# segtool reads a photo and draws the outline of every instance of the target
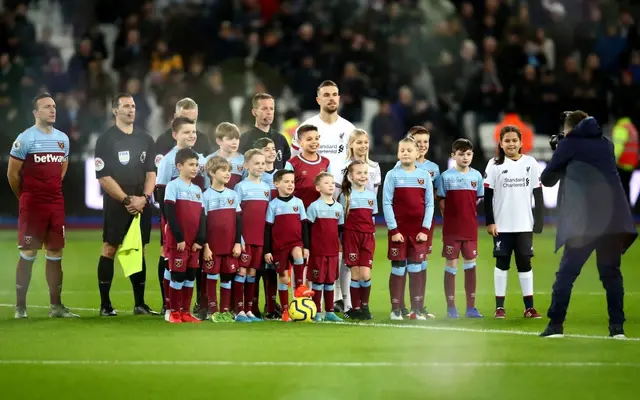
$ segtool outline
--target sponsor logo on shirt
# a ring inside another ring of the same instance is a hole
[[[42,155],[34,154],[34,162],[37,163],[60,163],[64,162],[66,157],[62,155],[58,155],[48,154]]]

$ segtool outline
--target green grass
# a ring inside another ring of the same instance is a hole
[[[5,264],[0,273],[0,372],[4,384],[1,398],[112,399],[216,398],[313,399],[542,399],[565,399],[637,398],[640,367],[640,341],[607,340],[606,302],[592,257],[575,285],[564,339],[542,339],[535,336],[548,321],[523,319],[520,289],[515,267],[510,274],[506,320],[493,320],[493,263],[490,240],[483,232],[479,250],[477,304],[486,319],[447,321],[442,281],[444,261],[435,253],[430,261],[426,304],[439,318],[421,323],[390,323],[385,234],[380,236],[374,267],[371,307],[376,321],[372,324],[285,324],[281,323],[170,325],[159,318],[131,316],[132,298],[130,283],[118,269],[112,290],[113,305],[122,311],[117,318],[99,318],[95,309],[99,305],[96,266],[101,247],[99,231],[69,231],[64,260],[65,275],[63,301],[82,315],[80,320],[50,320],[46,317],[48,298],[42,253],[36,262],[28,299],[30,320],[13,320],[16,249],[14,232],[0,232],[0,253]],[[551,229],[536,238],[534,259],[536,306],[540,312],[546,312],[559,255],[553,254],[553,233]],[[637,245],[624,256],[628,337],[640,337],[640,273],[636,267],[640,252]],[[161,308],[155,272],[158,251],[157,236],[153,237],[148,253],[147,301],[152,307]],[[458,306],[464,308],[463,276],[458,277]]]

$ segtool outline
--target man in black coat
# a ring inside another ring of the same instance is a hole
[[[239,149],[238,151],[242,154],[252,148],[256,140],[265,137],[271,139],[274,143],[276,151],[276,158],[274,165],[276,170],[284,169],[285,164],[291,156],[290,146],[285,136],[271,127],[274,120],[275,104],[274,99],[271,95],[264,93],[256,93],[252,100],[252,113],[255,118],[255,125],[248,131],[242,134],[240,138]]]
[[[553,287],[552,300],[547,316],[551,319],[542,337],[561,337],[573,285],[592,252],[596,252],[599,275],[606,292],[609,317],[609,332],[611,337],[624,338],[623,324],[625,320],[623,308],[624,291],[621,270],[621,256],[637,238],[637,232],[616,167],[613,142],[604,137],[596,120],[581,111],[574,111],[566,114],[562,139],[558,142],[551,160],[541,175],[541,183],[550,188],[560,181],[558,196],[558,219],[555,252],[564,245],[564,251]]]
[[[156,139],[156,167],[158,166],[161,159],[165,155],[176,146],[176,141],[173,137],[171,129],[169,129]],[[178,101],[176,105],[175,117],[185,117],[195,121],[197,121],[198,115],[198,106],[196,102],[190,98],[185,98]],[[212,152],[212,147],[206,134],[199,131],[197,131],[197,139],[195,144],[193,150],[206,157],[208,155]]]

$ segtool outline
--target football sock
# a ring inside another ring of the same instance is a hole
[[[265,279],[262,279],[263,272],[262,268],[256,271],[255,282],[255,287],[252,304],[252,310],[251,310],[256,317],[259,312],[259,300],[261,287],[260,286],[260,281],[262,280],[263,284],[263,289],[266,296],[266,283]]]
[[[230,279],[226,278],[228,280],[223,279],[220,284],[220,308],[222,312],[230,312],[231,306],[231,289],[232,285]]]
[[[367,279],[369,280],[361,280],[359,281],[360,287],[360,297],[361,307],[366,307],[369,305],[369,301],[371,290],[371,279]]]
[[[277,287],[278,289],[278,293],[281,306],[281,307],[283,311],[288,310],[289,303],[288,299],[289,301],[288,294],[289,296],[288,288],[288,284],[278,283]]]
[[[347,266],[342,263],[339,269],[339,277],[340,283],[342,287],[349,287],[351,280],[351,269]],[[344,309],[347,310],[352,307],[350,295],[350,289],[342,291],[340,299],[343,301]]]
[[[313,283],[312,288],[314,292],[313,300],[316,306],[317,311],[318,313],[322,311],[321,305],[322,297],[324,286],[323,284],[314,284]]]
[[[184,282],[170,281],[170,298],[171,310],[175,312],[181,311],[181,307],[183,303],[182,298],[182,290]]]
[[[63,278],[63,274],[61,262],[61,257],[53,257],[45,256],[46,262],[46,278],[49,289],[50,299],[50,304],[55,305],[61,305],[61,295]]]
[[[267,313],[274,313],[276,309],[276,297],[278,289],[278,283],[276,271],[270,270],[265,273],[264,278],[266,282],[265,297]]]
[[[421,264],[413,263],[407,263],[407,269],[409,277],[409,281],[410,303],[412,311],[420,309],[420,298],[422,291],[420,288],[421,279],[420,272],[421,268]]]
[[[101,256],[99,260],[98,269],[98,274],[99,288],[101,300],[101,307],[109,306],[111,303],[109,294],[114,274],[114,260],[103,256]]]
[[[403,304],[403,300],[401,296],[403,295],[404,280],[404,276],[406,272],[406,267],[396,267],[392,266],[389,280],[390,293],[390,297],[392,310],[396,310],[401,308]]]
[[[350,292],[352,304],[353,309],[358,310],[361,308],[361,302],[360,283],[358,280],[354,280],[352,279],[350,283]]]
[[[245,313],[253,311],[253,304],[255,296],[257,284],[256,286],[256,276],[246,276],[246,281],[244,287],[244,309]]]
[[[199,291],[198,294],[198,299],[197,303],[202,309],[207,308],[208,301],[207,290],[208,283],[207,276],[208,274],[201,268],[196,276],[201,275],[201,280],[198,286]]]
[[[400,300],[400,308],[404,309],[405,307],[406,309],[405,297],[407,281],[407,273],[405,269],[405,273],[401,276],[401,280],[400,293],[399,292],[398,297]]]
[[[160,290],[161,296],[164,302],[165,296],[164,274],[166,268],[165,267],[165,261],[164,256],[160,255],[159,258],[158,265],[157,269],[158,281],[160,285]]]
[[[427,261],[424,261],[421,266],[421,270],[419,274],[420,276],[420,291],[421,289],[420,298],[420,309],[424,308],[425,304],[426,287],[427,279]]]
[[[508,277],[508,271],[500,269],[496,267],[494,270],[494,285],[496,300],[496,308],[504,308]]]
[[[199,305],[199,300],[201,299],[201,295],[205,290],[203,286],[205,286],[205,281],[202,280],[203,276],[201,267],[196,271],[195,280],[195,285],[197,296],[197,302]],[[199,264],[202,265],[201,261]]]
[[[145,303],[144,298],[145,287],[146,275],[146,264],[144,256],[142,259],[142,270],[130,276],[130,283],[131,281],[134,296],[135,306],[140,306]]]
[[[337,279],[334,285],[334,299],[339,299],[339,300],[343,298],[342,283],[343,283],[341,279]],[[344,265],[343,254],[341,251],[338,255],[339,259],[339,265],[342,266]],[[345,290],[348,290],[348,287],[345,287]],[[345,283],[348,285],[350,281]]]
[[[169,291],[170,291],[169,287],[171,278],[171,274],[169,270],[165,268],[162,285],[163,287],[164,302],[164,306],[168,309],[170,309],[170,298]],[[167,260],[164,261],[167,262]]]
[[[519,272],[518,274],[519,278],[524,301],[525,309],[533,308],[533,271],[526,272]]]
[[[244,302],[243,298],[244,294],[244,285],[246,280],[246,276],[236,275],[234,279],[234,282],[232,287],[233,291],[234,311],[237,314],[244,310]]]
[[[23,255],[25,254],[20,253],[20,257],[16,269],[16,306],[22,308],[26,307],[26,298],[31,278],[32,272],[32,267],[36,257],[30,257]]]
[[[293,264],[294,274],[295,284],[294,289],[296,289],[304,284],[304,259],[295,259],[293,260],[294,266]]]
[[[208,309],[211,314],[218,312],[217,289],[217,283],[219,279],[219,274],[212,275],[207,273],[206,287],[207,301]]]
[[[195,283],[195,281],[184,281],[182,289],[182,310],[187,313],[190,313]]]
[[[471,263],[464,263],[465,283],[465,289],[467,305],[467,309],[475,307],[476,285],[476,266],[475,262]]]
[[[324,294],[325,312],[334,312],[334,287],[336,287],[332,284],[325,284],[324,287]]]
[[[457,269],[450,267],[445,267],[444,282],[444,287],[447,304],[447,308],[455,308],[455,280]]]

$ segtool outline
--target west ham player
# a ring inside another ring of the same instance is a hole
[[[173,130],[170,128],[158,137],[155,142],[156,150],[156,164],[159,164],[160,160],[177,145]],[[184,117],[197,122],[198,116],[198,105],[192,98],[184,98],[176,102],[174,118]],[[197,131],[197,139],[193,146],[194,151],[205,156],[205,157],[211,153],[211,144],[206,134],[199,131]]]
[[[152,208],[149,201],[155,188],[156,175],[154,141],[147,133],[134,128],[135,114],[135,103],[130,94],[118,94],[112,102],[112,111],[115,117],[115,124],[98,138],[95,148],[95,166],[96,176],[105,194],[103,198],[104,219],[103,230],[103,247],[98,266],[98,277],[101,301],[101,316],[115,316],[116,312],[112,307],[109,294],[114,274],[114,257],[132,223],[135,214],[141,213],[140,222],[143,246],[148,244],[150,239]],[[143,254],[142,271],[129,277],[133,287],[135,302],[134,313],[160,315],[148,307],[144,302],[144,295],[146,276],[146,264]]]
[[[367,182],[366,188],[377,195],[381,182],[381,173],[379,164],[369,159],[369,136],[367,132],[361,129],[355,129],[351,134],[348,142],[347,159],[347,165],[353,161],[358,160],[368,164],[369,168],[369,178]],[[339,274],[340,284],[341,287],[349,287],[351,279],[351,270],[343,262],[341,257],[341,265]],[[341,309],[348,310],[352,307],[350,296],[350,291],[342,291],[342,299],[338,299],[336,306]],[[336,182],[337,192],[338,197],[342,186],[342,182]],[[346,170],[346,166],[342,171],[343,177]]]
[[[384,183],[383,194],[383,210],[388,229],[388,257],[392,265],[389,283],[392,309],[390,319],[395,320],[403,320],[401,307],[405,284],[404,278],[408,270],[409,278],[411,305],[410,319],[424,320],[435,317],[423,307],[424,288],[425,284],[421,274],[422,264],[426,257],[428,238],[432,226],[434,207],[433,189],[430,175],[426,170],[417,168],[416,161],[419,151],[413,138],[405,138],[398,144],[398,156],[400,164],[387,173]]]
[[[489,161],[486,169],[484,182],[485,198],[484,202],[487,230],[494,240],[494,256],[496,260],[496,266],[494,270],[494,280],[496,303],[495,318],[504,319],[506,315],[504,305],[511,254],[515,252],[515,259],[524,302],[524,318],[542,318],[534,308],[533,295],[533,273],[531,265],[531,259],[533,255],[533,233],[542,233],[544,214],[542,189],[539,178],[540,174],[538,163],[533,157],[521,154],[522,143],[520,130],[514,126],[504,126],[500,132],[499,155]],[[535,217],[532,211],[532,198],[535,198]]]
[[[344,313],[344,318],[359,320],[371,320],[372,316],[369,309],[369,301],[371,289],[371,272],[375,250],[375,216],[378,212],[378,207],[376,195],[365,188],[368,181],[368,164],[356,159],[348,165],[342,180],[342,191],[339,197],[345,213],[345,222],[342,240],[344,264],[351,269],[350,294],[353,307]]]
[[[307,279],[313,283],[314,294],[313,298],[317,309],[316,322],[322,322],[321,301],[324,294],[325,312],[324,321],[335,322],[343,322],[334,312],[334,286],[338,276],[340,246],[339,236],[344,224],[344,210],[341,204],[334,200],[333,196],[336,189],[336,185],[333,177],[330,173],[324,172],[316,176],[315,181],[316,190],[320,193],[320,198],[311,204],[307,210],[307,216],[309,221],[310,251],[310,256],[307,274]]]
[[[261,322],[262,320],[253,314],[253,303],[257,289],[256,280],[256,271],[261,269],[263,258],[265,220],[267,209],[270,199],[270,188],[268,184],[261,181],[261,177],[265,170],[265,156],[260,150],[252,149],[245,153],[244,158],[247,177],[235,187],[242,212],[243,220],[242,232],[244,249],[240,257],[240,268],[234,280],[234,294],[236,322]]]
[[[240,139],[239,150],[242,154],[254,147],[256,141],[262,139],[269,139],[274,143],[275,153],[275,157],[274,162],[277,169],[283,169],[285,164],[291,158],[291,150],[287,139],[283,134],[272,128],[275,111],[275,100],[270,94],[264,93],[256,93],[252,100],[252,113],[255,118],[255,124],[248,131],[241,134]]]
[[[165,190],[167,184],[179,176],[179,171],[176,165],[175,158],[178,150],[194,148],[197,138],[196,126],[194,121],[185,117],[177,117],[172,121],[171,130],[177,145],[162,158],[157,166],[158,168],[156,183],[155,198],[159,204],[164,204]],[[170,280],[170,276],[168,268],[168,259],[161,253],[158,268],[158,277],[161,284],[161,292],[166,311],[166,303],[168,299],[168,288]],[[199,155],[199,169],[198,174],[192,182],[204,190],[205,175],[204,170],[206,161],[202,155]],[[161,215],[161,226],[160,233],[161,247],[163,243],[164,224],[167,222],[163,214],[164,207],[160,207]]]
[[[430,133],[424,126],[414,126],[408,132],[408,136],[414,139],[418,149],[418,157],[416,161],[416,167],[426,170],[430,175],[435,193],[436,182],[440,176],[440,170],[438,164],[426,159],[429,148],[430,140]],[[424,311],[424,300],[426,288],[427,275],[428,257],[432,252],[432,243],[435,229],[435,225],[432,221],[431,230],[427,242],[427,252],[424,260],[421,265],[421,269],[420,273],[421,279],[424,283],[421,283],[420,288],[423,292],[421,296],[422,301],[420,309]],[[406,283],[403,283],[402,287],[401,304],[402,315],[408,317],[411,315],[405,304],[405,293]],[[400,166],[400,160],[395,166]],[[406,281],[406,274],[402,279]]]
[[[323,172],[328,172],[331,167],[329,159],[319,154],[318,151],[320,140],[320,135],[318,132],[318,128],[312,125],[304,125],[299,127],[296,135],[301,152],[289,160],[284,168],[295,172],[295,190],[294,195],[302,200],[305,208],[319,198],[319,194],[315,187],[314,181],[316,176]]]
[[[238,269],[238,258],[241,253],[242,217],[237,192],[225,187],[231,177],[231,165],[225,158],[217,156],[209,159],[206,169],[211,181],[211,187],[206,190],[203,195],[203,202],[207,218],[207,240],[202,251],[204,262],[202,268],[206,276],[206,289],[209,317],[212,322],[234,322],[234,318],[231,312],[231,282]],[[217,283],[220,279],[220,305],[218,308],[217,291]]]
[[[477,202],[484,196],[484,191],[482,175],[476,170],[469,167],[473,158],[473,145],[468,139],[457,139],[452,146],[452,157],[455,161],[455,166],[442,173],[440,179],[437,183],[437,193],[443,217],[443,249],[442,254],[446,261],[444,283],[449,318],[460,318],[455,304],[455,279],[460,252],[464,260],[465,286],[467,305],[466,318],[483,318],[475,306],[476,279],[477,237],[478,228],[477,223]]]
[[[178,178],[168,183],[166,188],[164,202],[164,215],[167,221],[166,227],[164,251],[168,258],[171,279],[169,293],[170,300],[168,307],[170,311],[168,322],[172,323],[191,322],[201,322],[190,311],[191,302],[200,260],[200,251],[206,239],[206,217],[202,200],[202,190],[192,182],[199,172],[199,155],[191,149],[181,149],[176,154],[175,159],[176,165],[180,172]]]
[[[65,218],[62,182],[68,167],[69,141],[67,135],[53,127],[56,120],[56,105],[50,94],[44,93],[33,98],[32,106],[35,125],[20,134],[12,145],[7,174],[11,188],[19,201],[18,237],[20,256],[16,271],[16,303],[15,318],[27,318],[26,297],[31,278],[33,264],[37,256],[37,252],[44,245],[46,249],[46,275],[50,296],[49,317],[79,317],[67,309],[61,302],[61,296],[63,277],[61,261],[65,240]]]
[[[330,80],[326,80],[321,83],[317,89],[317,96],[316,100],[320,108],[319,114],[314,116],[303,122],[301,126],[308,125],[316,126],[320,135],[320,142],[317,153],[329,159],[331,167],[330,171],[334,176],[335,182],[340,182],[343,176],[342,172],[346,164],[346,159],[347,145],[350,133],[354,131],[355,127],[352,123],[343,118],[338,115],[338,111],[340,104],[340,99],[339,90],[337,84]],[[292,140],[292,158],[301,151],[297,133]],[[336,288],[335,295],[337,299],[343,299],[343,293],[341,289],[340,280],[336,281]],[[337,303],[335,308],[337,312],[343,312],[343,304]]]
[[[288,293],[288,270],[289,262],[293,262],[294,268],[302,272],[304,266],[304,260],[309,258],[309,239],[307,218],[304,206],[301,200],[293,195],[295,184],[294,172],[287,170],[279,170],[274,177],[274,182],[278,190],[278,197],[270,202],[267,210],[265,236],[264,257],[266,264],[274,264],[279,277],[278,292],[283,312],[281,320],[285,322],[291,322],[288,311],[289,298]],[[313,296],[313,291],[308,295]]]
[[[232,166],[232,175],[230,180],[226,186],[231,189],[234,189],[235,187],[242,179],[244,171],[244,159],[242,154],[238,153],[240,133],[239,128],[234,124],[227,122],[222,122],[216,127],[215,134],[215,138],[216,144],[220,147],[218,151],[208,156],[207,160],[215,156],[221,156],[227,159]]]

